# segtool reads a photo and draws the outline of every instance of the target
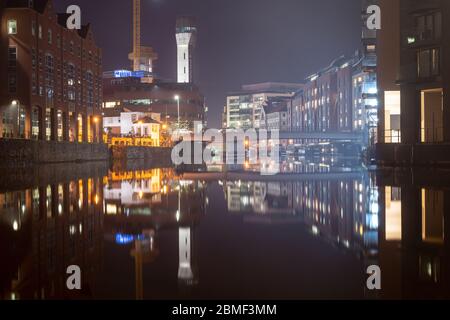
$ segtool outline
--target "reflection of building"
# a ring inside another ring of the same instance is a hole
[[[177,277],[181,286],[188,288],[198,283],[198,272],[196,264],[195,244],[194,233],[196,224],[205,211],[205,187],[203,183],[191,181],[177,181],[172,175],[171,171],[156,169],[155,170],[121,174],[117,173],[110,176],[104,192],[105,196],[106,216],[105,223],[107,232],[114,232],[116,244],[123,245],[134,243],[132,254],[135,260],[136,292],[136,297],[141,299],[144,293],[142,273],[144,261],[151,261],[160,253],[153,244],[159,233],[166,229],[176,228],[178,239],[178,270]],[[148,229],[156,230],[150,233],[141,231]],[[122,233],[116,233],[119,229]]]
[[[69,298],[78,295],[92,298],[95,273],[99,271],[103,245],[103,227],[102,182],[100,178],[89,178],[65,183],[42,186],[22,191],[9,192],[0,194],[1,208],[7,209],[0,209],[0,227],[3,233],[9,229],[14,233],[6,241],[1,244],[11,246],[15,239],[22,242],[12,251],[2,249],[0,255],[10,254],[6,257],[2,256],[3,265],[0,281],[4,287],[0,288],[7,299],[40,299]],[[66,268],[71,265],[78,265],[83,270],[82,285],[83,291],[75,293],[68,291],[66,287]]]
[[[125,214],[130,215],[138,214],[151,215],[153,205],[162,203],[161,193],[163,190],[161,178],[163,174],[160,169],[153,169],[139,174],[140,179],[115,179],[112,177],[111,181],[105,186],[104,195],[105,193],[106,214],[109,215]]]
[[[334,175],[331,171],[326,177],[319,178],[319,174],[312,174],[310,178],[296,181],[244,182],[224,182],[224,189],[228,206],[228,211],[234,214],[241,213],[245,222],[278,224],[283,223],[301,223],[315,236],[320,237],[331,245],[353,253],[367,266],[378,263],[378,233],[379,222],[378,189],[374,184],[372,177],[366,172],[352,174]],[[365,275],[365,269],[360,272]]]
[[[192,267],[191,258],[192,251],[191,244],[192,246],[191,237],[191,228],[180,227],[178,232],[179,234],[179,260],[178,277],[179,281],[182,281],[186,283],[190,283],[194,279],[194,275]]]
[[[414,175],[419,174],[420,178],[414,180],[414,184],[408,183],[392,183],[392,181],[398,181],[396,173],[380,176],[381,191],[380,196],[380,207],[383,218],[380,225],[380,265],[383,272],[383,286],[382,297],[389,299],[446,299],[450,297],[449,274],[450,266],[448,232],[449,226],[447,213],[450,212],[445,199],[450,196],[447,190],[448,183],[444,183],[439,187],[430,188],[437,182],[425,170],[414,171]],[[408,173],[407,177],[403,175],[401,181],[411,181]],[[445,179],[440,181],[449,181],[446,173],[441,173]]]
[[[0,125],[0,136],[7,138],[23,138],[39,140],[93,142],[101,142],[101,128],[100,124],[101,114],[102,84],[100,79],[102,52],[95,44],[91,28],[87,25],[76,31],[66,29],[66,15],[55,13],[52,0],[42,1],[8,1],[5,9],[1,9],[0,59],[0,111],[2,118]]]
[[[234,182],[228,181],[224,186],[227,203],[227,208],[230,213],[253,214],[264,216],[295,216],[294,196],[295,192],[293,190],[295,184],[291,182],[279,182],[275,181],[267,182],[248,182],[240,181]]]

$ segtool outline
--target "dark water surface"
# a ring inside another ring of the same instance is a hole
[[[286,166],[279,176],[264,177],[254,173],[203,174],[179,176],[172,169],[110,170],[98,164],[44,168],[17,175],[10,173],[3,176],[0,191],[0,291],[2,299],[111,299],[369,299],[450,298],[449,234],[450,192],[446,181],[450,181],[448,172],[404,169],[370,171],[358,165],[344,165],[334,166],[292,163]],[[66,267],[77,264],[82,270],[82,291],[77,293],[66,289]],[[382,290],[372,292],[366,288],[367,266],[378,265],[382,273]]]

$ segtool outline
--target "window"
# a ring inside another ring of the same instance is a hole
[[[8,77],[8,89],[9,93],[16,93],[17,89],[17,78],[15,74],[9,74]]]
[[[8,48],[8,66],[11,68],[15,68],[17,64],[17,47],[14,47],[12,46]]]
[[[417,54],[417,70],[419,78],[428,78],[434,76],[438,76],[440,73],[440,52],[439,48],[429,49],[419,50]]]
[[[52,31],[50,28],[48,31],[48,44],[50,44],[51,46],[52,42]]]
[[[42,27],[40,24],[38,28],[38,33],[39,39],[42,39]]]
[[[416,24],[418,40],[425,40],[440,39],[442,32],[442,16],[441,12],[436,12],[424,15],[416,17]]]
[[[8,20],[7,24],[8,26],[8,33],[9,35],[13,35],[17,34],[17,21],[15,20]]]
[[[34,20],[32,20],[32,35],[33,37],[36,36],[36,21]]]
[[[37,64],[36,49],[34,48],[31,49],[32,62],[32,66],[33,70],[35,68]]]

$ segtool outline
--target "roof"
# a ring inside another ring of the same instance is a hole
[[[28,0],[6,0],[6,7],[9,8],[30,8],[29,3],[31,2]],[[33,3],[33,9],[39,12],[39,13],[43,13],[44,12],[47,5],[47,3],[51,0],[34,0]]]
[[[145,116],[145,117],[140,118],[132,123],[136,124],[138,123],[147,124],[159,124],[161,123],[155,120],[149,116]]]
[[[262,93],[271,94],[269,93],[276,94],[292,94],[300,90],[305,86],[301,83],[293,83],[271,82],[262,83],[243,85],[241,91],[231,92],[227,96],[236,96],[258,94],[264,94]]]

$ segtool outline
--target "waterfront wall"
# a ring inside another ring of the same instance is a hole
[[[111,156],[114,161],[137,161],[144,162],[148,164],[164,166],[172,166],[171,157],[172,148],[156,147],[151,147],[129,146],[111,146]]]
[[[450,144],[445,143],[441,144],[418,144],[414,145],[406,144],[378,144],[376,147],[376,157],[378,165],[387,166],[396,166],[400,167],[405,166],[450,166]]]
[[[0,167],[32,166],[38,164],[44,164],[68,162],[94,161],[109,160],[109,155],[108,146],[104,144],[76,143],[68,142],[42,141],[15,139],[0,139]]]

